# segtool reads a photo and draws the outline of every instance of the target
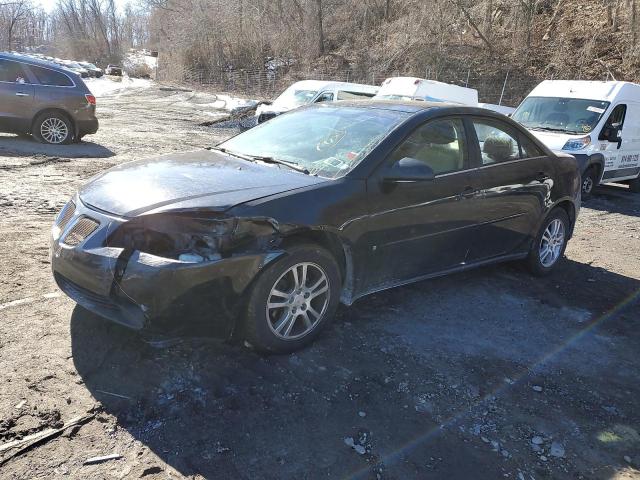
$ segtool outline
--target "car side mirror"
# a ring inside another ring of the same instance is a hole
[[[389,168],[384,177],[384,181],[389,183],[408,182],[429,181],[435,179],[435,174],[432,168],[423,162],[414,158],[409,157],[405,157],[395,163]]]

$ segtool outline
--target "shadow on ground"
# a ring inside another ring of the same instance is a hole
[[[190,337],[167,349],[153,349],[135,334],[76,307],[70,320],[74,363],[88,389],[128,432],[183,475],[201,474],[206,478],[374,478],[426,478],[475,479],[518,478],[518,471],[539,478],[614,478],[624,453],[634,445],[606,445],[596,440],[599,431],[614,421],[639,428],[640,414],[633,406],[640,392],[638,352],[640,325],[636,312],[640,281],[567,260],[558,274],[536,281],[513,265],[491,267],[375,294],[339,311],[337,320],[314,345],[294,355],[266,357],[212,340]],[[528,441],[537,432],[561,440],[568,450],[565,458],[542,463]],[[626,416],[612,420],[601,407],[601,402],[614,404]],[[364,447],[362,455],[345,444],[345,437]],[[531,384],[544,385],[544,394],[532,393]],[[598,284],[586,281],[597,276]]]
[[[79,143],[75,143],[67,145],[51,145],[39,143],[35,139],[28,137],[5,135],[0,135],[0,156],[15,157],[27,157],[39,155],[50,157],[79,158],[107,158],[116,155],[113,151],[101,145],[85,140]]]
[[[583,205],[589,208],[600,211],[635,216],[640,216],[640,205],[638,201],[640,198],[640,194],[631,192],[627,186],[614,184],[606,184],[598,186],[594,189],[594,193],[591,198],[583,202]]]

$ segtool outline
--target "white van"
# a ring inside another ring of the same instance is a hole
[[[269,105],[263,104],[256,109],[257,124],[263,122],[280,114],[307,104],[323,102],[329,102],[343,100],[348,100],[369,99],[375,96],[379,88],[375,86],[361,84],[342,82],[311,80],[305,80],[294,83],[289,87]]]
[[[588,196],[596,184],[603,182],[628,183],[632,191],[640,193],[640,85],[622,81],[579,81],[549,80],[541,82],[525,99],[511,117],[523,125],[551,149],[573,154],[578,161],[582,175],[582,187],[583,197]]]
[[[478,106],[478,94],[477,90],[441,82],[413,77],[393,77],[385,80],[382,84],[377,94],[373,99],[406,100],[418,100],[442,102],[451,102],[474,106]]]

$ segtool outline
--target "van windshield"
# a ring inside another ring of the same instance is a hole
[[[512,116],[512,118],[531,130],[553,131],[576,134],[588,133],[593,130],[608,107],[610,102],[594,100],[567,98],[545,97],[527,97]]]
[[[293,85],[284,91],[273,103],[274,107],[292,109],[307,104],[315,97],[318,92],[317,90],[305,89]]]

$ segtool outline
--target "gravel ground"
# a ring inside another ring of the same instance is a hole
[[[163,91],[153,87],[99,99],[100,131],[80,145],[52,148],[9,135],[0,135],[0,423],[0,478],[166,478],[301,479],[305,478],[590,479],[640,479],[640,196],[616,186],[602,188],[584,205],[565,260],[556,275],[541,280],[530,277],[518,264],[498,265],[379,293],[339,310],[337,320],[313,346],[290,356],[260,356],[247,349],[196,336],[162,347],[145,344],[135,333],[99,319],[59,294],[50,276],[47,233],[55,213],[81,183],[103,169],[125,161],[209,146],[235,131],[198,126],[215,117],[196,106],[211,103],[205,94]],[[88,413],[88,420],[9,459],[6,444],[66,423]],[[113,454],[122,457],[84,466],[88,458]]]

